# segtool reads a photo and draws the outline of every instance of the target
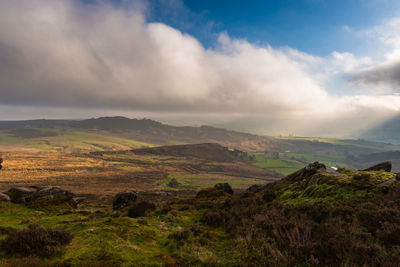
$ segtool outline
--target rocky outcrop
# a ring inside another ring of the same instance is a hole
[[[28,200],[27,205],[33,208],[40,209],[47,209],[51,207],[61,206],[68,207],[72,207],[71,203],[72,199],[75,195],[71,192],[67,190],[52,186],[48,186],[40,188],[30,196],[27,200]]]
[[[35,187],[33,186],[29,187],[13,187],[6,192],[10,199],[12,203],[25,204],[30,207],[37,209],[46,209],[50,206],[56,206],[62,204],[66,204],[65,207],[71,207],[71,201],[75,195],[71,192],[67,190],[52,186],[40,187]]]
[[[121,192],[117,194],[114,198],[113,203],[113,209],[116,210],[129,206],[133,205],[135,202],[137,198],[137,193],[133,191],[127,191],[125,192]]]
[[[2,168],[3,159],[1,158],[0,158],[0,171]]]
[[[168,184],[167,184],[168,186],[173,188],[177,188],[180,184],[175,178],[172,178]]]
[[[289,175],[285,178],[284,179],[288,181],[293,182],[301,181],[305,179],[309,179],[310,178],[318,172],[321,171],[326,171],[326,167],[325,165],[318,162],[313,162],[315,163],[311,163],[307,166]]]
[[[11,200],[9,196],[3,193],[0,193],[0,202],[9,202]]]
[[[392,185],[396,180],[396,178],[391,178],[393,179],[390,179],[376,185],[374,186],[377,187],[389,186]]]
[[[42,187],[37,190],[37,191],[33,193],[29,199],[28,198],[29,202],[36,202],[42,200],[52,200],[61,198],[66,200],[67,201],[71,200],[74,196],[75,195],[71,192],[67,190],[52,186],[45,186],[47,187]]]
[[[366,171],[381,171],[390,172],[392,168],[392,163],[390,161],[386,161],[375,165],[366,169],[363,170]]]
[[[19,204],[26,204],[30,202],[30,197],[39,189],[36,187],[14,187],[12,188],[11,188],[5,193],[10,197],[11,201],[11,202]]]
[[[86,200],[86,197],[74,197],[70,200],[69,204],[70,203],[72,207],[77,208],[79,204],[80,204]]]
[[[221,190],[229,194],[233,194],[233,190],[231,186],[227,183],[219,183],[215,185],[214,188],[217,189]]]

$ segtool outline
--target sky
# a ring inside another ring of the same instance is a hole
[[[82,118],[121,115],[129,117],[147,117],[175,124],[195,125],[208,124],[249,132],[274,135],[285,134],[344,137],[354,137],[382,122],[400,114],[400,2],[389,0],[299,0],[265,1],[259,0],[235,1],[156,0],[0,0],[0,120],[47,118]]]

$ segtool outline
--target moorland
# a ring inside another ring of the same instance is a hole
[[[335,266],[346,265],[391,266],[400,259],[399,196],[399,147],[393,144],[362,140],[298,137],[266,137],[211,127],[176,127],[149,120],[139,120],[115,117],[75,121],[34,121],[0,122],[0,147],[3,161],[0,178],[0,200],[0,247],[0,265],[11,266],[235,266],[292,266],[296,265]],[[386,160],[391,162],[369,170],[361,170]]]

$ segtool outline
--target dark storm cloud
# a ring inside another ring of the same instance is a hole
[[[393,86],[394,87],[398,87],[400,84],[400,62],[395,62],[397,63],[392,63],[374,67],[368,70],[352,74],[352,80],[356,82],[360,82],[365,84],[378,85],[380,84]]]

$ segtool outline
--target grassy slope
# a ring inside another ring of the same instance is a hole
[[[190,210],[178,213],[154,214],[150,217],[137,219],[126,217],[115,217],[112,212],[106,209],[96,213],[87,212],[66,214],[50,212],[39,212],[19,205],[0,202],[0,228],[9,227],[21,229],[32,223],[38,223],[48,228],[57,228],[66,230],[74,234],[74,239],[66,248],[63,256],[50,259],[44,259],[44,263],[55,264],[65,264],[75,266],[92,266],[100,263],[104,266],[129,266],[133,263],[143,266],[161,266],[167,263],[174,264],[179,258],[183,258],[187,264],[232,264],[235,260],[235,255],[228,249],[229,245],[224,231],[196,223],[201,212]],[[188,239],[181,245],[169,235],[186,230],[188,231],[195,223],[203,233],[198,235],[190,234]],[[0,252],[0,265],[6,264],[10,259]],[[0,240],[6,237],[0,234]]]
[[[396,174],[383,172],[354,172],[344,169],[340,173],[332,174],[323,171],[319,172],[317,182],[312,185],[307,185],[309,179],[292,182],[282,180],[255,194],[249,193],[233,196],[219,193],[213,189],[203,190],[204,197],[181,199],[170,202],[157,202],[158,209],[146,217],[135,219],[126,217],[121,213],[111,211],[109,207],[70,213],[31,210],[21,205],[0,202],[0,230],[9,227],[20,229],[32,223],[39,223],[48,228],[61,228],[74,234],[74,240],[67,246],[64,255],[49,259],[39,259],[45,263],[92,266],[100,263],[107,266],[129,266],[133,263],[143,266],[163,266],[167,264],[232,266],[240,264],[269,265],[273,266],[298,264],[303,265],[319,258],[320,263],[352,263],[358,259],[356,253],[375,253],[377,249],[382,253],[391,252],[375,258],[377,263],[395,258],[396,248],[381,242],[379,249],[374,244],[371,248],[359,247],[349,251],[344,242],[337,247],[317,238],[319,231],[325,232],[324,227],[329,227],[327,234],[335,238],[342,238],[335,232],[346,226],[346,240],[357,240],[366,236],[373,242],[383,234],[371,235],[366,228],[375,218],[375,208],[382,209],[379,204],[371,210],[374,201],[387,195],[391,188],[398,187],[400,182],[395,181],[393,185],[381,187],[373,186],[394,178]],[[393,211],[381,211],[377,219],[386,220],[381,230],[390,233],[390,242],[396,244],[398,232],[391,223]],[[359,199],[358,205],[368,201],[367,209],[352,211],[352,206],[340,206],[347,201]],[[334,254],[318,254],[318,249],[347,249],[348,255]],[[0,265],[8,263],[12,260],[0,252]],[[188,238],[181,240],[174,238],[174,234],[188,232]],[[350,217],[356,211],[353,224],[346,224]],[[224,222],[218,227],[214,220],[222,217]],[[341,219],[336,223],[333,219],[343,215],[346,220]],[[315,232],[316,236],[309,236],[310,226]],[[0,231],[0,240],[5,238],[4,231]],[[366,175],[367,178],[359,179],[356,175]],[[391,202],[388,206],[395,208],[397,204]],[[316,246],[317,242],[323,242],[322,247]],[[369,218],[365,222],[360,220],[365,217]],[[349,246],[360,245],[349,242]],[[212,216],[204,216],[211,211]],[[272,192],[274,199],[269,198]]]
[[[360,168],[362,163],[353,162],[348,159],[348,155],[356,155],[393,150],[400,150],[399,146],[362,140],[342,140],[330,138],[296,137],[275,137],[282,142],[280,159],[272,159],[271,154],[259,153],[254,153],[255,159],[254,166],[256,166],[282,175],[286,175],[296,170],[308,162],[319,161],[324,163],[329,166],[337,166],[355,169]],[[127,137],[121,137],[122,134],[90,130],[86,131],[59,127],[61,128],[34,128],[39,131],[57,133],[57,136],[51,136],[31,138],[24,138],[14,137],[9,133],[0,131],[0,151],[4,152],[11,151],[38,152],[59,152],[63,153],[76,152],[83,152],[105,150],[126,150],[134,148],[147,147],[152,147],[156,145],[130,139]],[[166,144],[181,144],[183,143],[175,140],[166,140]]]
[[[57,132],[58,136],[54,136],[31,138],[24,138],[14,137],[5,132],[0,132],[0,145],[4,151],[14,151],[20,149],[25,149],[33,151],[58,152],[78,152],[104,150],[123,150],[144,147],[150,147],[155,145],[149,143],[141,142],[113,135],[103,132],[93,132],[68,129],[39,129],[45,131]]]
[[[381,150],[395,150],[400,148],[398,147],[400,146],[387,143],[377,142],[360,139],[340,139],[330,138],[308,137],[301,137],[290,136],[286,137],[274,137],[283,140],[300,140],[298,141],[304,140],[308,141],[317,142],[327,143],[335,145],[344,146],[356,147],[363,148]]]
[[[400,259],[400,204],[399,200],[400,188],[400,181],[395,179],[396,174],[384,172],[368,172],[343,170],[339,173],[333,174],[322,171],[314,175],[314,182],[310,184],[311,177],[306,178],[292,182],[285,179],[269,186],[257,193],[247,192],[233,197],[219,205],[212,206],[205,214],[209,214],[210,224],[224,225],[229,234],[236,237],[234,241],[237,248],[241,248],[243,261],[258,266],[307,266],[311,265],[320,266],[398,266],[394,263]],[[381,186],[376,186],[387,180],[394,183]]]

